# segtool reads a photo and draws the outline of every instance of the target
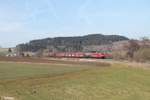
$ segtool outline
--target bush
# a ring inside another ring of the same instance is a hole
[[[139,50],[134,53],[134,58],[136,61],[145,62],[150,61],[150,48],[140,48]]]
[[[117,52],[112,52],[112,55],[113,59],[120,60],[128,59],[127,58],[127,52],[123,51],[115,51]]]

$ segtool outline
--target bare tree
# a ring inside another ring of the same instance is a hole
[[[12,49],[10,47],[8,50],[9,53],[12,53]]]
[[[129,41],[128,52],[127,53],[128,57],[133,58],[134,54],[137,50],[139,50],[140,47],[136,40],[131,40]]]
[[[141,38],[142,42],[142,47],[145,48],[146,48],[150,47],[150,39],[147,37],[143,37]]]

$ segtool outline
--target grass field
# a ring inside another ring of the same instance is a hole
[[[141,68],[145,66],[143,64],[140,68],[135,67],[130,67],[123,63],[113,64],[107,67],[102,64],[78,64],[74,65],[68,64],[54,64],[44,64],[18,63],[14,63],[0,62],[0,96],[8,96],[13,97],[17,100],[150,100],[150,72],[149,68]]]

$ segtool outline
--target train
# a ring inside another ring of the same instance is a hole
[[[107,53],[95,52],[49,52],[48,55],[50,57],[64,58],[90,58],[103,59],[110,58],[111,55]]]

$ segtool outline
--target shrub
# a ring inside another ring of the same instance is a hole
[[[150,61],[150,48],[140,48],[139,50],[134,53],[134,58],[136,61],[145,62]]]
[[[113,59],[120,60],[128,59],[127,58],[127,52],[123,51],[115,51],[117,52],[112,52],[112,55]]]

